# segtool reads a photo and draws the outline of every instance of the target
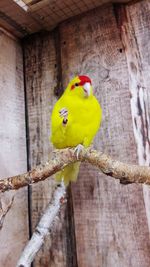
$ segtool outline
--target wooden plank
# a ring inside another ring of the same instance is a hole
[[[0,22],[1,26],[3,26],[16,36],[18,37],[22,37],[28,34],[41,30],[42,27],[41,22],[31,16],[30,14],[23,9],[15,2],[11,0],[1,0],[0,3]]]
[[[20,45],[17,40],[12,39],[1,31],[0,35],[0,105],[1,109],[0,114],[0,138],[1,142],[0,157],[0,177],[5,177],[15,175],[26,171],[26,148],[25,125],[24,93],[23,78],[23,73],[22,50]],[[10,267],[15,266],[18,258],[28,237],[28,214],[27,191],[25,187],[17,192],[11,192],[1,193],[0,198],[0,266],[5,266]]]
[[[25,54],[26,76],[27,98],[29,126],[30,152],[30,165],[33,167],[47,160],[52,149],[52,145],[50,145],[49,137],[50,133],[50,116],[54,102],[56,101],[54,94],[55,88],[57,85],[57,70],[58,68],[56,60],[55,39],[53,34],[38,34],[33,37],[27,39],[24,44]],[[66,233],[66,229],[64,223],[64,210],[60,215],[61,219],[59,221],[57,229],[54,229],[54,234],[52,234],[52,239],[49,235],[42,249],[38,254],[34,262],[34,266],[47,266],[45,267],[54,266],[66,266],[66,244],[67,240]],[[50,177],[50,179],[32,186],[30,198],[31,202],[30,206],[31,210],[31,221],[32,229],[33,231],[41,215],[51,198],[56,183]]]
[[[57,26],[59,22],[69,18],[78,14],[80,14],[105,3],[111,2],[113,0],[99,0],[91,1],[93,0],[84,1],[76,3],[75,1],[71,0],[67,0],[51,1],[47,0],[37,1],[24,1],[29,7],[27,11],[20,7],[17,3],[12,0],[0,0],[0,25],[3,26],[17,37],[22,37],[28,34],[36,32],[40,30],[49,30]],[[115,0],[115,2],[129,2],[129,0]],[[54,19],[51,18],[54,17]]]
[[[137,148],[138,160],[140,165],[150,165],[150,118],[149,120],[150,112],[150,94],[149,90],[150,72],[150,49],[149,45],[150,37],[150,5],[149,1],[145,1],[129,6],[119,6],[117,10],[118,24],[125,49],[126,54],[129,73],[129,87],[131,94],[131,106],[133,125],[134,134],[136,142]],[[149,187],[145,186],[143,188],[145,204],[147,214],[147,218],[150,232],[150,191]]]
[[[137,162],[137,156],[136,145],[133,130],[130,101],[130,95],[128,79],[128,71],[125,54],[116,22],[112,5],[107,5],[82,16],[68,21],[60,25],[61,43],[61,55],[63,83],[65,87],[70,79],[77,74],[84,74],[89,75],[92,79],[95,92],[103,108],[103,121],[101,129],[95,140],[94,147],[103,151],[118,159],[131,163]],[[149,249],[150,244],[149,239],[149,233],[144,202],[142,187],[138,185],[130,185],[124,186],[113,180],[108,179],[91,166],[84,164],[81,166],[80,176],[77,183],[72,186],[73,204],[74,215],[78,265],[80,267],[97,267],[101,266],[130,267],[148,267],[150,264]]]

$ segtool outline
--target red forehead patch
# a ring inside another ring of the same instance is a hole
[[[77,86],[82,86],[87,82],[91,84],[91,81],[89,77],[85,76],[78,76],[80,80],[81,81],[75,84],[74,84],[71,86],[71,90],[75,89],[76,85],[77,84]]]
[[[88,82],[91,84],[91,81],[89,77],[87,76],[79,76],[80,81],[80,85],[84,85],[87,81]]]

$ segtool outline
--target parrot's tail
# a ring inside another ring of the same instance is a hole
[[[67,186],[68,185],[70,181],[76,181],[78,176],[80,164],[80,162],[75,162],[77,163],[72,163],[66,166],[63,170],[58,172],[59,173],[56,173],[55,177],[57,182],[61,182],[63,180],[65,185]]]

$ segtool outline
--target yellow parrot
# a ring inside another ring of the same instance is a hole
[[[51,117],[51,137],[50,139],[54,146],[56,148],[60,149],[68,147],[77,147],[77,155],[82,148],[82,146],[87,147],[90,145],[100,126],[101,121],[102,117],[102,110],[100,105],[96,98],[93,94],[93,90],[91,81],[89,77],[85,76],[77,76],[71,80],[63,94],[60,98],[56,103],[53,109]],[[59,183],[62,179],[67,186],[70,181],[76,181],[78,175],[80,163],[76,162],[67,166],[61,171],[56,174],[56,179]]]

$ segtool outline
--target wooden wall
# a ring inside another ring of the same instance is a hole
[[[132,90],[129,65],[131,58],[131,48],[125,44],[123,26],[126,30],[128,35],[128,45],[135,36],[135,31],[139,30],[141,35],[148,31],[148,15],[144,18],[148,3],[148,1],[127,6],[106,5],[97,9],[62,23],[53,34],[40,35],[25,41],[26,56],[28,108],[29,112],[30,148],[32,166],[46,159],[50,150],[48,137],[49,133],[49,118],[56,91],[55,87],[60,84],[60,78],[64,88],[72,77],[77,74],[86,74],[92,78],[95,92],[103,108],[103,121],[102,126],[95,140],[94,146],[116,158],[131,163],[137,163],[140,156],[138,147],[140,140],[136,138],[133,122],[134,107],[132,103]],[[78,266],[82,267],[119,266],[143,266],[148,267],[150,263],[149,248],[148,208],[149,190],[145,188],[144,193],[141,185],[130,185],[124,186],[115,181],[104,176],[95,168],[86,164],[82,164],[78,182],[72,185],[70,190],[70,215],[73,219],[71,225],[68,217],[67,225],[74,226],[75,244],[65,227],[56,234],[57,238],[63,230],[63,233],[58,240],[54,239],[53,246],[48,240],[43,252],[39,253],[34,265],[39,267],[41,263],[47,266]],[[31,197],[32,201],[31,217],[33,228],[51,193],[46,183],[32,187]],[[137,46],[133,43],[135,53],[143,51],[144,47],[140,42]],[[67,248],[67,243],[71,244],[72,252],[68,254],[64,246]],[[146,65],[146,56],[142,63]],[[130,19],[126,19],[131,12]],[[48,181],[49,187],[52,182]],[[133,26],[131,30],[128,25]],[[138,21],[139,16],[141,25]],[[133,15],[134,19],[130,20]]]
[[[26,40],[24,44],[25,56],[26,78],[27,105],[28,113],[29,140],[29,161],[31,168],[47,160],[52,149],[49,141],[50,131],[50,116],[54,103],[56,100],[54,96],[54,91],[57,86],[57,73],[58,67],[56,57],[57,59],[55,44],[55,34],[44,34],[40,35],[38,34]],[[60,220],[58,228],[54,230],[58,233],[51,238],[48,237],[45,245],[41,251],[40,251],[35,260],[35,266],[56,266],[61,267],[66,266],[66,247],[65,243],[66,235],[64,241],[62,232],[63,224],[63,212]],[[41,215],[52,196],[55,184],[52,178],[48,180],[37,184],[30,189],[30,210],[31,216],[30,220],[31,224],[31,233],[35,227]]]
[[[65,87],[70,79],[77,74],[85,74],[91,76],[95,93],[103,108],[103,120],[101,128],[94,142],[94,147],[105,152],[117,159],[131,163],[137,163],[149,165],[149,115],[149,62],[150,54],[148,42],[150,37],[149,19],[149,1],[144,1],[126,5],[116,5],[108,4],[82,15],[78,16],[60,24],[53,32],[36,34],[25,39],[23,44],[25,63],[25,84],[27,117],[28,147],[28,164],[31,168],[36,165],[47,160],[52,149],[49,140],[50,131],[49,120],[53,105],[62,91],[61,84]],[[78,181],[69,188],[68,195],[68,203],[58,218],[59,223],[52,236],[48,237],[44,246],[35,259],[34,267],[86,267],[146,267],[150,266],[149,250],[150,246],[149,236],[150,222],[149,205],[150,201],[149,188],[138,185],[122,185],[113,179],[106,177],[95,168],[87,164],[82,164]],[[11,151],[15,151],[16,155],[13,168],[11,154],[6,157],[9,168],[3,172],[4,162],[1,168],[2,177],[11,174],[13,170],[19,172],[25,171],[26,165],[24,114],[24,97],[21,70],[22,66],[20,46],[13,40],[6,42],[8,51],[13,49],[13,56],[17,52],[18,57],[12,57],[0,55],[0,62],[8,57],[8,65],[13,67],[10,71],[7,65],[3,76],[7,81],[6,85],[8,95],[4,94],[4,83],[2,84],[1,97],[2,114],[8,116],[4,123],[1,118],[0,133],[5,130],[3,137],[3,158],[8,149],[5,143],[10,144],[9,140],[15,140],[16,151],[11,143]],[[18,199],[7,214],[0,234],[5,243],[0,245],[3,249],[3,254],[0,259],[0,266],[13,266],[17,256],[10,257],[12,262],[8,264],[6,260],[10,254],[10,250],[19,252],[24,242],[28,237],[27,230],[32,233],[42,212],[51,198],[55,183],[50,177],[48,180],[37,184],[29,188],[29,208],[27,212],[27,190],[20,190],[17,194]],[[15,224],[12,231],[10,222],[12,214],[17,214]],[[16,126],[16,132],[10,131],[12,121]],[[18,97],[14,107],[12,95]],[[20,235],[15,234],[19,226],[21,233]],[[12,195],[10,194],[8,200],[12,203]],[[12,76],[15,82],[10,87]],[[29,224],[27,229],[27,219],[29,214]],[[10,233],[6,239],[6,231]],[[9,105],[13,110],[10,114]],[[3,37],[0,41],[9,37]]]
[[[132,105],[131,85],[129,81],[130,73],[127,63],[130,58],[130,52],[122,40],[120,25],[118,25],[118,18],[121,11],[121,7],[117,14],[114,6],[108,5],[88,13],[84,16],[64,23],[60,26],[61,52],[62,71],[63,83],[66,85],[71,76],[78,73],[87,74],[92,78],[96,96],[97,96],[102,106],[103,112],[103,121],[102,126],[95,140],[94,147],[107,153],[117,159],[131,163],[137,162],[137,148],[135,134],[133,130],[132,115],[134,107]],[[121,185],[116,181],[107,178],[94,168],[84,163],[81,169],[79,178],[77,183],[72,186],[73,204],[78,265],[81,267],[119,266],[149,266],[150,262],[149,253],[149,232],[142,187],[137,185],[131,185],[125,186]],[[134,17],[138,16],[141,6],[144,5],[146,10],[147,3],[134,5],[127,8],[127,12],[132,12]],[[134,37],[134,30],[129,32],[128,44]],[[128,20],[126,24],[131,25],[132,21]],[[141,32],[145,31],[145,27],[143,27],[140,31]],[[134,45],[132,49],[138,49]],[[132,26],[136,26],[136,21]]]
[[[26,171],[26,144],[25,121],[24,95],[23,76],[23,71],[22,50],[19,42],[7,35],[1,31],[0,34],[0,104],[0,176],[5,177],[15,175]],[[0,198],[0,267],[4,266],[11,267],[16,265],[16,262],[23,248],[28,237],[28,212],[27,191],[27,187],[16,192],[11,192],[1,193]]]

